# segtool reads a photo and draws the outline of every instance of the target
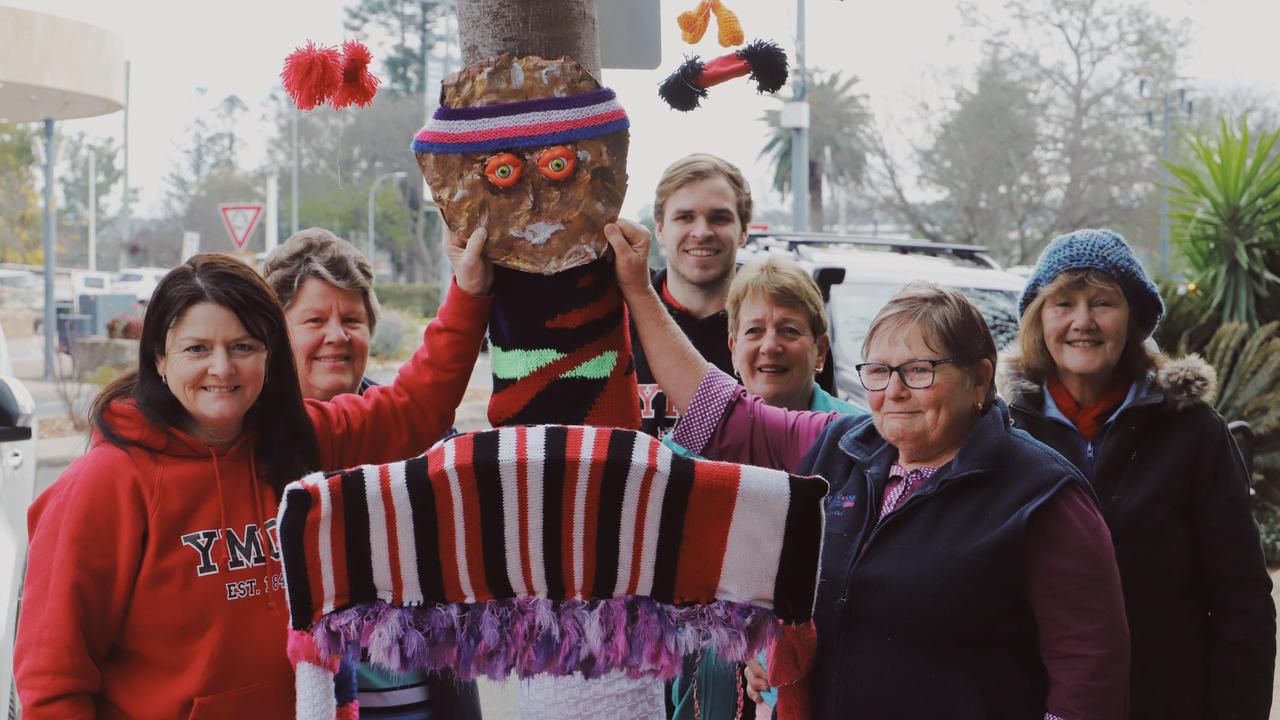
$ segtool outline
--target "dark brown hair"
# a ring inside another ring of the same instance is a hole
[[[889,300],[880,310],[870,324],[863,344],[862,353],[865,357],[874,338],[880,333],[910,327],[918,328],[928,346],[935,351],[952,357],[956,366],[974,372],[984,358],[991,363],[992,375],[983,402],[983,407],[989,407],[994,401],[996,393],[994,373],[997,361],[995,343],[985,319],[973,303],[959,291],[929,282],[920,281],[909,284]]]
[[[273,291],[251,267],[239,260],[223,254],[201,253],[166,274],[157,286],[146,309],[139,344],[138,367],[114,381],[99,394],[90,411],[92,423],[109,442],[124,447],[131,443],[114,431],[104,416],[110,403],[118,399],[132,399],[151,424],[165,430],[181,427],[190,416],[162,379],[156,367],[157,359],[165,354],[167,334],[192,306],[204,302],[212,302],[233,312],[252,337],[265,344],[268,353],[265,380],[261,394],[245,416],[245,428],[257,428],[262,434],[254,451],[267,465],[269,481],[279,497],[286,484],[319,467],[319,451],[314,429],[305,410],[282,309]]]

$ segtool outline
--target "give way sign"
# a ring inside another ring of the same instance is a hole
[[[262,213],[264,205],[260,203],[225,203],[218,206],[222,221],[237,250],[243,250],[246,243]]]

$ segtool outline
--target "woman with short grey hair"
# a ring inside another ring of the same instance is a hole
[[[379,309],[373,286],[374,275],[371,264],[353,245],[322,228],[314,227],[296,232],[269,255],[262,271],[283,306],[303,396],[325,401],[342,393],[361,394],[375,383],[364,375]],[[429,720],[433,718],[480,718],[475,682],[462,682],[443,674],[430,678],[424,673],[391,673],[361,662],[355,665],[361,707],[376,710],[388,720]],[[351,679],[353,663],[345,661],[339,675]]]

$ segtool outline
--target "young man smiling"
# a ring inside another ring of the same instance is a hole
[[[728,373],[733,373],[729,346],[725,302],[735,269],[737,250],[745,243],[752,214],[752,200],[748,184],[738,168],[715,155],[692,154],[675,162],[665,170],[656,188],[654,208],[657,238],[666,258],[666,267],[652,273],[654,286],[674,320],[706,360]],[[633,327],[631,343],[636,365],[643,430],[659,438],[669,433],[678,416],[677,409],[670,407],[655,381]]]

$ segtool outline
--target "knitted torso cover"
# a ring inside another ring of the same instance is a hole
[[[640,427],[640,412],[624,304],[610,265],[599,261],[548,276],[496,267],[490,330],[493,389],[488,415],[492,426],[547,423],[594,425],[627,428]]]
[[[708,647],[735,662],[752,656],[785,625],[808,623],[815,597],[826,481],[766,469],[677,457],[652,437],[635,431],[575,426],[519,426],[459,436],[437,444],[425,456],[398,463],[311,475],[287,486],[278,519],[292,627],[299,642],[290,644],[295,663],[307,652],[328,659],[356,645],[366,648],[372,661],[396,670],[450,668],[461,677],[580,673],[589,678],[617,669],[634,676],[674,677],[685,654]],[[299,719],[325,715],[303,712],[306,699],[320,694],[300,686],[312,678],[299,672]]]

